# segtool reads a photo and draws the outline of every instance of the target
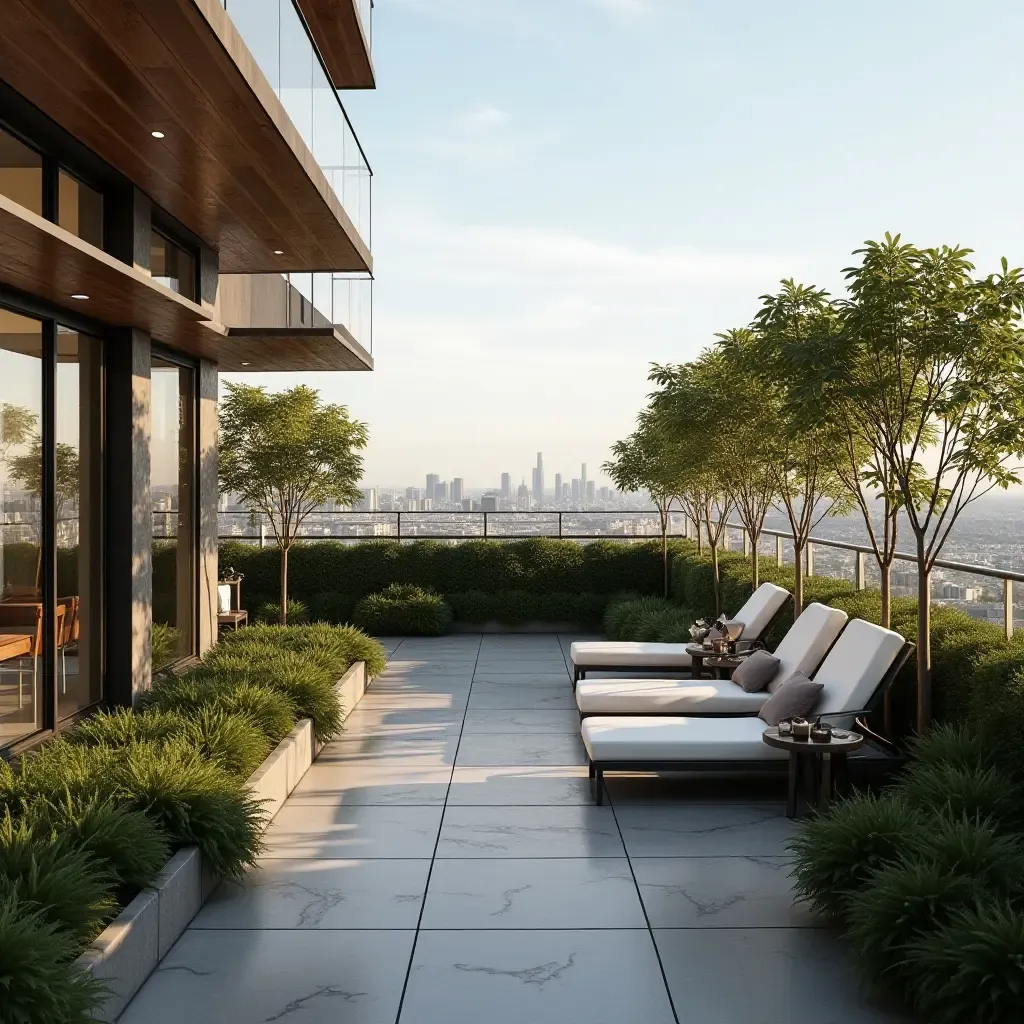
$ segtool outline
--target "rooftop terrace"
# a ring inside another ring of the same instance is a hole
[[[689,1024],[783,1024],[807,1018],[831,1024],[871,1024],[897,1020],[866,998],[843,951],[817,922],[792,903],[785,845],[795,826],[784,815],[784,782],[756,780],[704,781],[609,778],[607,806],[593,806],[566,661],[571,637],[551,635],[469,635],[388,641],[390,664],[350,716],[344,735],[325,749],[270,827],[267,854],[244,886],[225,884],[204,908],[121,1018],[127,1024],[300,1022],[304,1024]]]

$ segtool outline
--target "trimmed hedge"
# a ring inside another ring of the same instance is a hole
[[[452,610],[438,594],[415,585],[395,583],[389,586],[379,593],[369,595],[358,602],[353,612],[353,618],[356,625],[372,635],[387,636],[439,636],[449,632],[453,619]]]
[[[583,629],[598,629],[610,598],[606,595],[586,593],[559,593],[537,594],[524,591],[502,591],[494,592],[475,590],[470,592],[447,594],[444,600],[452,609],[456,621],[472,625],[482,625],[493,621],[515,627],[529,622],[562,623]]]

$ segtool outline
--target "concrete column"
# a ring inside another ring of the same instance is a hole
[[[150,685],[152,674],[151,641],[152,611],[152,533],[150,451],[151,429],[151,346],[149,336],[132,328],[111,330],[106,347],[107,379],[107,510],[107,578],[106,621],[108,696],[110,703],[130,707]]]
[[[218,502],[219,492],[218,473],[217,418],[218,374],[216,365],[205,360],[200,363],[197,382],[198,432],[197,470],[198,504],[199,517],[196,533],[198,548],[198,647],[201,654],[210,648],[217,640],[218,527]]]

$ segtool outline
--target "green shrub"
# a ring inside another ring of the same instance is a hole
[[[973,676],[967,700],[967,717],[984,737],[997,748],[1003,763],[1019,778],[1024,778],[1024,636],[1017,634],[1011,644],[1007,644],[989,658]]]
[[[449,631],[453,617],[451,609],[438,594],[413,585],[405,584],[392,584],[379,593],[363,598],[356,604],[353,614],[354,624],[371,634],[398,636],[441,636]]]
[[[187,745],[218,764],[233,777],[246,781],[270,753],[271,743],[268,737],[248,714],[231,713],[220,707],[202,707],[184,716],[182,729],[178,734]]]
[[[212,651],[205,662],[214,680],[248,681],[280,693],[289,699],[299,719],[308,718],[312,720],[315,735],[320,742],[326,742],[341,730],[342,710],[335,687],[336,677],[330,666],[330,658],[280,648],[266,642],[254,641],[247,644],[240,643],[225,649]]]
[[[1004,830],[1015,831],[1021,826],[1024,813],[1020,793],[1013,780],[1005,773],[996,769],[968,768],[950,764],[923,764],[913,766],[899,786],[910,805],[957,819],[964,817],[981,819],[990,818]]]
[[[116,908],[113,892],[116,880],[95,858],[66,839],[42,835],[27,821],[14,819],[9,812],[0,821],[0,900],[11,898],[38,909],[45,920],[68,932],[82,943],[90,941],[114,915]]]
[[[309,610],[305,602],[296,598],[289,598],[287,602],[287,622],[299,625],[308,623],[310,619]],[[281,613],[281,605],[279,600],[263,602],[258,608],[255,617],[258,622],[269,623],[280,623]]]
[[[239,876],[246,865],[253,863],[260,849],[260,836],[263,820],[260,809],[236,779],[179,738],[161,745],[137,744],[119,748],[81,746],[58,739],[23,760],[17,787],[21,797],[30,800],[40,796],[55,802],[66,792],[73,798],[108,797],[146,814],[167,836],[174,848],[197,844],[210,867],[221,877]]]
[[[835,804],[819,816],[808,821],[789,845],[796,859],[793,874],[796,894],[816,911],[832,918],[843,919],[847,909],[847,896],[861,888],[876,870],[896,860],[910,837],[922,828],[921,814],[907,798],[900,794],[888,792],[881,795],[858,794]]]
[[[170,855],[170,844],[163,830],[142,812],[133,810],[97,795],[90,798],[66,794],[51,801],[39,799],[26,808],[25,819],[36,834],[63,837],[92,856],[123,890],[137,891],[150,885],[162,869]]]
[[[11,893],[0,898],[0,1017],[10,1024],[90,1024],[94,1019],[91,1012],[101,1004],[105,991],[102,985],[71,963],[81,949],[74,936],[47,921],[41,912],[21,903]]]
[[[985,884],[969,876],[925,860],[902,860],[876,872],[858,892],[850,895],[848,910],[849,927],[847,933],[863,967],[873,979],[893,985],[902,980],[902,969],[908,946],[926,930],[948,919],[952,912],[984,894]]]
[[[945,923],[926,931],[910,944],[902,967],[915,1005],[930,1024],[1019,1024],[1024,1006],[1024,912],[1000,899],[991,896],[978,904],[953,911]]]
[[[251,682],[228,679],[220,680],[208,669],[201,668],[179,677],[158,681],[142,699],[143,708],[175,711],[191,714],[203,708],[222,711],[227,714],[245,716],[263,733],[272,744],[276,744],[294,728],[297,718],[295,707],[284,694]]]
[[[966,769],[982,769],[998,767],[1000,760],[999,752],[989,741],[976,730],[964,724],[940,724],[931,727],[925,734],[912,737],[909,743],[908,755],[914,764],[938,767],[948,766]]]
[[[326,593],[309,595],[306,600],[309,610],[310,621],[321,622],[338,625],[349,621],[356,601],[355,597],[349,594],[334,592],[324,592]]]
[[[101,711],[77,724],[73,729],[64,734],[65,739],[72,743],[91,746],[104,744],[117,747],[140,742],[162,742],[180,733],[185,719],[174,711],[154,709],[142,714],[135,712],[131,709],[120,708],[109,711]]]
[[[283,649],[309,654],[329,662],[337,678],[341,677],[354,662],[365,662],[368,676],[375,677],[386,668],[386,653],[380,643],[355,626],[331,626],[323,623],[301,626],[257,625],[223,635],[217,650],[227,650],[257,642],[270,643]]]

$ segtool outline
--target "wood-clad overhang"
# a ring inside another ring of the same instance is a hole
[[[131,327],[147,332],[153,339],[193,355],[216,362],[224,370],[304,371],[373,369],[372,359],[343,328],[294,329],[290,330],[231,329],[209,320],[209,311],[160,284],[145,272],[118,260],[0,194],[0,285],[68,309],[108,327]]]
[[[339,89],[372,89],[376,88],[370,41],[370,26],[363,26],[355,0],[297,0],[298,5],[320,52],[335,87]]]
[[[0,77],[145,192],[219,254],[221,273],[373,269],[368,248],[218,0],[3,0],[0,39]]]

